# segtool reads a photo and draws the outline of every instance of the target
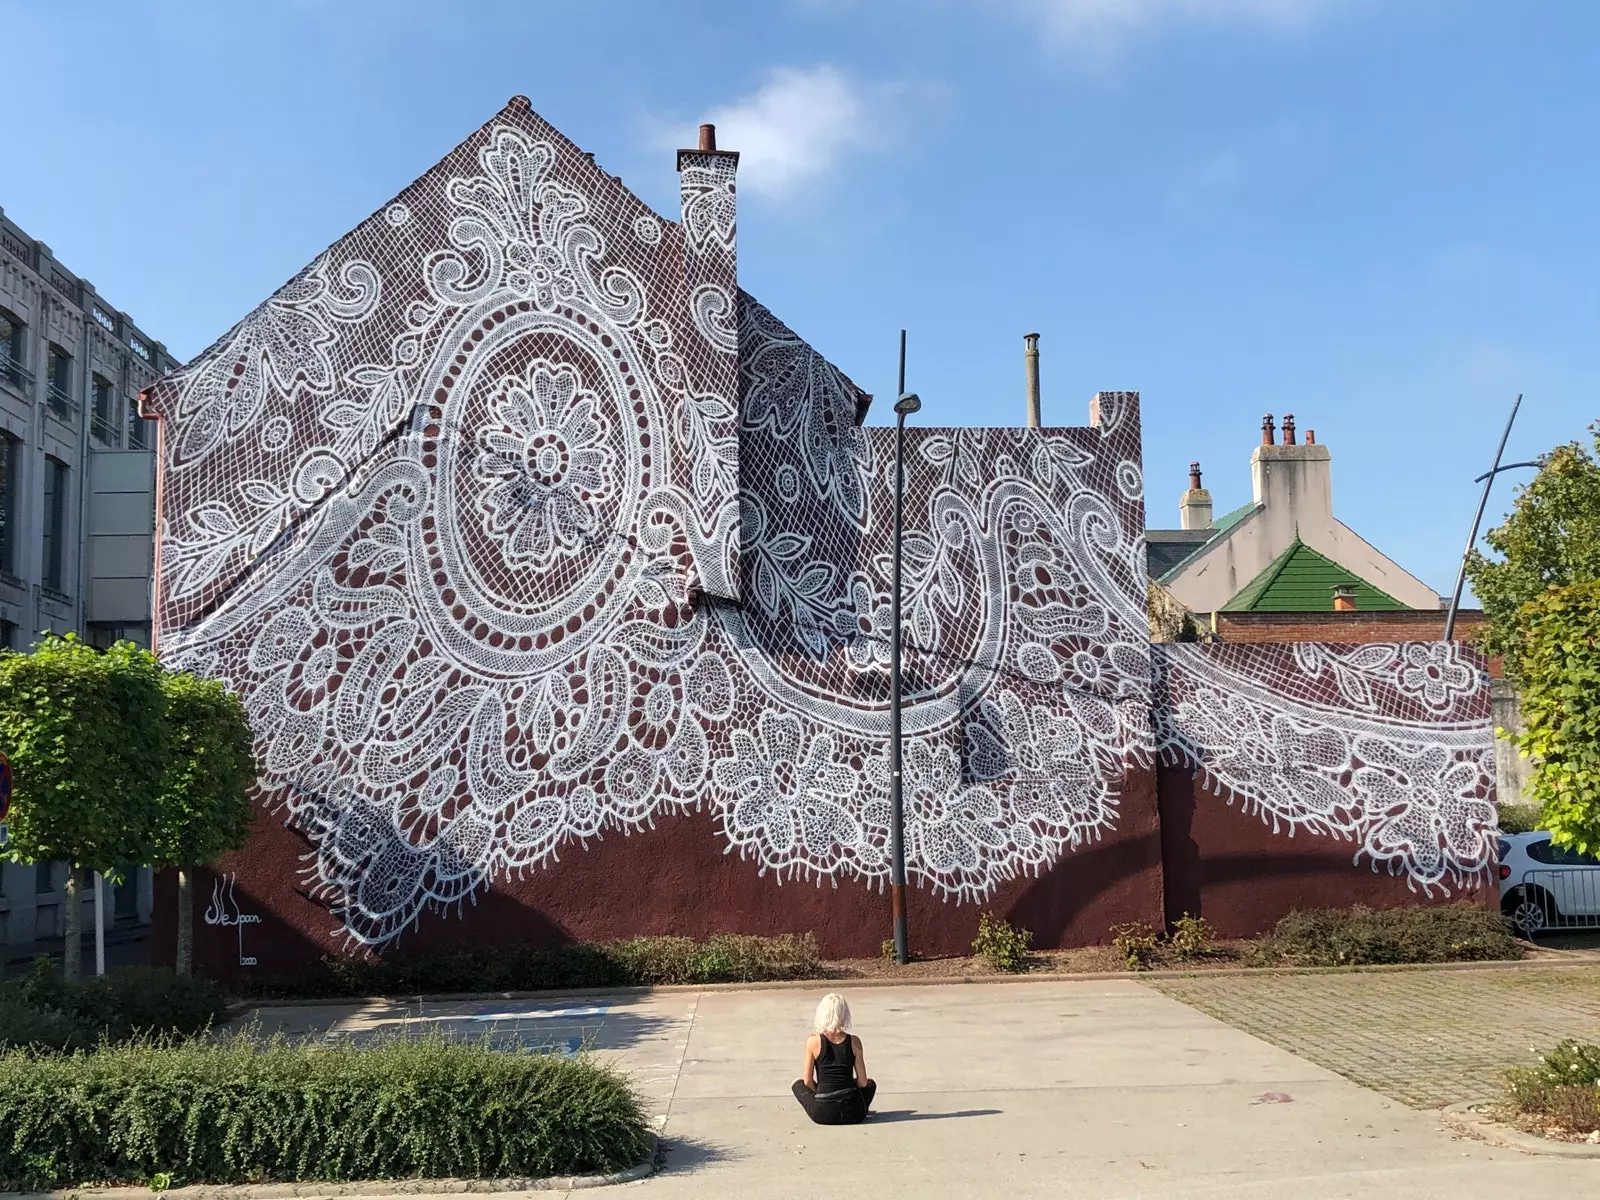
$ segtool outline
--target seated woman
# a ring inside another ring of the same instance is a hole
[[[851,1016],[848,1004],[840,994],[832,993],[823,998],[816,1011],[814,1026],[816,1032],[807,1040],[802,1077],[793,1084],[794,1094],[813,1122],[824,1125],[860,1124],[865,1118],[875,1093],[876,1083],[867,1077],[861,1040],[850,1032]]]

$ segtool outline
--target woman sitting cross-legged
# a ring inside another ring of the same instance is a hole
[[[807,1040],[802,1077],[793,1084],[794,1094],[813,1122],[822,1125],[860,1124],[865,1118],[875,1093],[876,1083],[867,1077],[861,1040],[850,1032],[851,1020],[849,1006],[841,995],[832,993],[823,998],[816,1011],[814,1027],[816,1032]]]

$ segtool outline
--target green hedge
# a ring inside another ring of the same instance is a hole
[[[1541,829],[1542,815],[1540,805],[1528,803],[1506,803],[1498,806],[1498,827],[1501,834],[1508,835],[1533,832]]]
[[[638,1100],[621,1076],[588,1060],[492,1051],[485,1043],[450,1040],[436,1033],[422,1038],[384,1040],[364,1047],[253,1041],[242,1035],[228,1042],[138,1043],[69,1055],[0,1054],[0,1189],[42,1190],[98,1182],[220,1183],[254,1181],[334,1181],[428,1177],[490,1178],[615,1171],[641,1161],[648,1149],[647,1130]]]
[[[1254,965],[1338,966],[1520,959],[1524,950],[1499,912],[1466,900],[1448,906],[1422,906],[1375,910],[1360,907],[1293,912],[1279,921],[1253,955]]]
[[[0,1049],[25,1047],[46,1052],[93,1048],[103,1040],[115,1042],[152,1034],[190,1035],[226,1020],[226,999],[220,986],[202,978],[178,977],[168,969],[140,967],[119,969],[97,978],[67,984],[41,959],[29,975],[0,983]]]
[[[233,982],[240,993],[258,997],[287,995],[325,997],[466,993],[596,987],[803,979],[820,977],[823,967],[815,938],[809,934],[772,936],[717,935],[700,942],[687,937],[643,936],[621,941],[550,948],[511,947],[416,959],[326,958],[310,970],[288,977],[241,975]]]

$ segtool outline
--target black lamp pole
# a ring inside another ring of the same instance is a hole
[[[905,391],[906,330],[901,330],[897,399],[894,405],[896,416],[894,516],[892,559],[891,634],[891,713],[890,750],[891,800],[890,850],[891,854],[891,902],[896,963],[904,964],[910,961],[905,897],[906,873],[903,835],[904,827],[902,780],[902,728],[901,615],[904,479],[904,433],[906,416],[920,410],[920,398]]]

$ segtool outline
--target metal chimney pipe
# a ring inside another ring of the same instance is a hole
[[[1041,428],[1041,413],[1038,340],[1040,335],[1036,332],[1025,334],[1026,411],[1027,415],[1026,424],[1028,428]]]

